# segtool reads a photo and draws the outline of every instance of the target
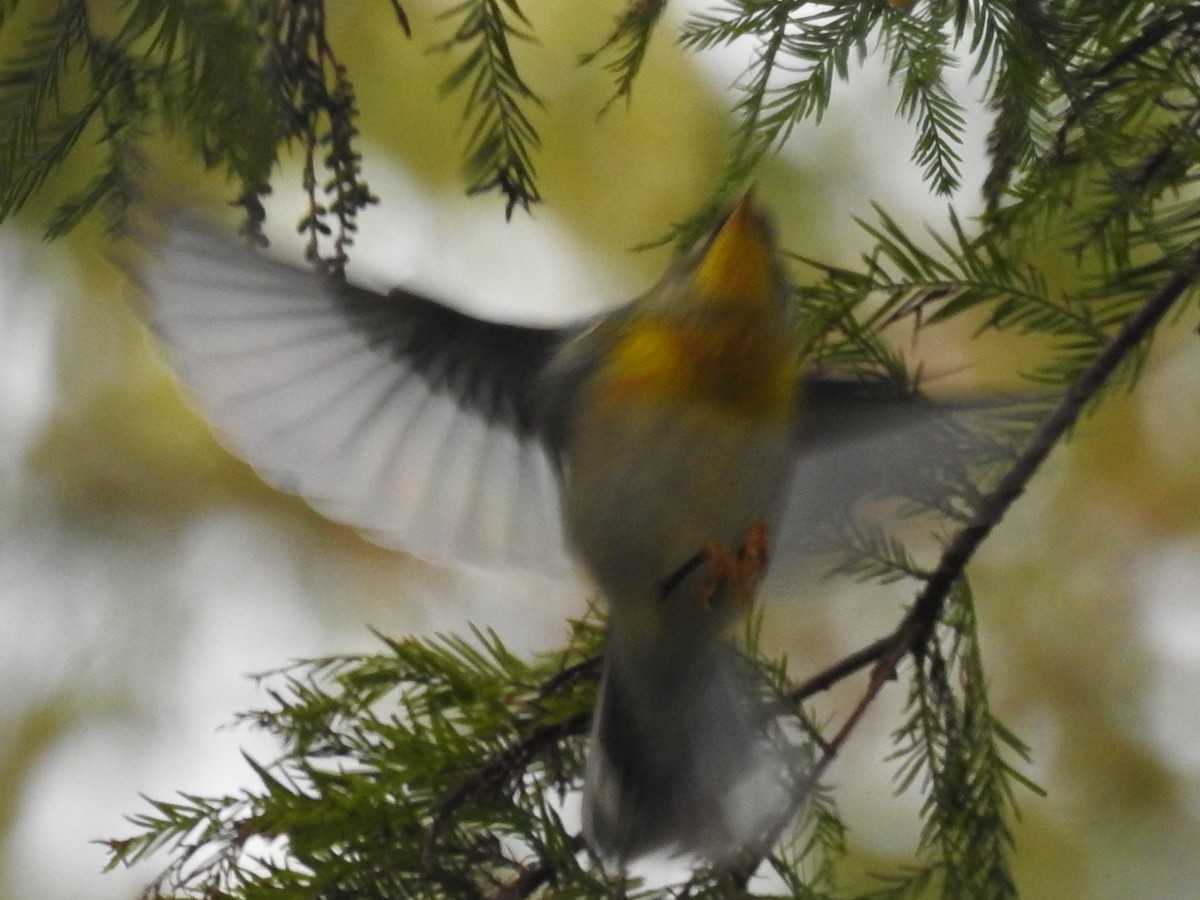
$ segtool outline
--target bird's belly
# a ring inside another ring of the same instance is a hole
[[[575,549],[619,616],[636,609],[643,618],[659,605],[662,586],[712,540],[736,552],[754,522],[771,522],[782,495],[789,456],[789,435],[784,423],[762,424],[706,407],[633,406],[589,416],[575,427],[568,456],[570,463],[565,489],[567,525]],[[692,593],[702,581],[703,572],[690,581]]]

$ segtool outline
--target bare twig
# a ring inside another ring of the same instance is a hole
[[[788,696],[791,702],[799,703],[816,694],[824,691],[883,657],[895,643],[894,633],[878,640],[847,656],[803,682],[791,691]]]

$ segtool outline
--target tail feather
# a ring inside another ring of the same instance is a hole
[[[729,643],[715,640],[703,648],[651,642],[645,647],[614,632],[610,642],[587,762],[584,810],[585,837],[601,857],[621,865],[654,853],[691,857],[716,865],[766,853],[802,805],[801,783],[808,759],[802,748],[787,740],[775,714],[763,700],[750,665]]]

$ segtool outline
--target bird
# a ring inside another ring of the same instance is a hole
[[[582,833],[596,855],[621,869],[655,854],[723,866],[766,853],[802,807],[810,752],[792,736],[733,637],[769,565],[812,530],[874,488],[869,471],[913,467],[926,453],[925,436],[945,417],[920,395],[821,371],[796,350],[792,290],[771,218],[749,191],[720,214],[707,232],[642,295],[612,310],[552,328],[489,320],[411,290],[376,292],[287,263],[237,243],[190,213],[166,218],[163,237],[136,275],[151,303],[148,315],[186,389],[230,450],[250,462],[267,482],[304,497],[321,513],[356,527],[375,541],[423,556],[481,566],[584,573],[606,601],[609,633],[584,770]]]

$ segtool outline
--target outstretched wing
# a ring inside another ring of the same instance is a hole
[[[386,296],[334,282],[255,253],[186,218],[172,223],[166,242],[140,276],[153,301],[151,320],[171,352],[177,372],[228,447],[253,465],[267,482],[304,497],[322,514],[362,529],[372,540],[432,559],[563,572],[569,569],[562,527],[557,476],[534,398],[536,377],[567,331],[486,322],[401,290]]]
[[[810,374],[803,389],[795,439],[796,462],[784,502],[776,542],[784,552],[804,552],[826,547],[829,531],[847,523],[863,501],[888,497],[938,497],[946,492],[946,482],[961,474],[971,455],[984,455],[984,445],[972,442],[970,434],[991,409],[1002,407],[1001,401],[939,403],[888,381],[840,379]]]

